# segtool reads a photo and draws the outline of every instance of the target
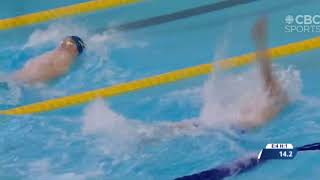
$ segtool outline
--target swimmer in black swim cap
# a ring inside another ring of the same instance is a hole
[[[84,42],[80,37],[76,36],[68,36],[62,40],[59,46],[53,50],[52,50],[30,60],[25,64],[23,68],[19,70],[10,77],[10,79],[20,83],[26,83],[30,84],[47,82],[48,81],[59,77],[63,75],[68,72],[71,66],[79,55],[82,54],[86,46]]]
[[[63,48],[67,48],[68,50],[68,46],[69,46],[74,49],[75,47],[78,53],[79,56],[82,53],[86,46],[85,45],[85,44],[81,38],[77,36],[69,36],[67,37],[62,41],[60,46]]]

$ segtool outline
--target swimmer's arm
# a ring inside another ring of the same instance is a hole
[[[267,25],[266,18],[261,18],[255,25],[253,29],[252,34],[256,46],[256,50],[257,60],[259,64],[260,70],[264,83],[265,89],[270,91],[270,95],[273,96],[278,95],[280,92],[280,86],[277,81],[273,76],[272,71],[271,61],[267,48]]]
[[[41,63],[43,67],[50,66],[50,61],[43,61],[46,59],[50,56],[50,51],[49,53],[45,53],[39,56],[28,60],[22,68],[18,70],[9,77],[9,79],[15,81],[15,82],[26,83],[35,83],[38,81],[36,77],[34,77],[35,71],[38,75],[40,72],[36,71],[36,66],[39,66]],[[46,71],[46,69],[41,69],[44,71]]]
[[[34,83],[39,83],[47,81],[53,79],[62,74],[63,74],[68,71],[68,67],[55,58],[59,57],[59,56],[53,52],[48,52],[35,58],[27,61],[27,63],[21,69],[17,71],[12,75],[11,75],[10,79],[16,82],[23,83],[33,84]],[[58,63],[56,65],[56,62],[60,62]]]
[[[242,128],[249,129],[258,127],[262,125],[266,121],[272,119],[273,116],[277,114],[280,110],[288,101],[286,93],[282,90],[280,85],[276,78],[273,76],[271,63],[267,48],[267,35],[266,20],[265,18],[258,21],[253,28],[252,35],[256,46],[257,52],[256,51],[257,56],[257,60],[259,64],[260,70],[263,80],[265,91],[268,92],[268,97],[262,101],[256,103],[265,103],[258,109],[254,106],[250,107],[251,111],[251,114],[246,112],[241,112],[240,120]]]
[[[8,77],[10,78],[8,79],[15,81],[16,82],[20,82],[24,81],[24,78],[22,78],[26,76],[24,74],[26,73],[22,70],[24,69],[22,69],[17,71]]]
[[[192,119],[194,120],[184,120],[179,122],[175,122],[167,123],[166,122],[165,127],[167,127],[167,130],[171,130],[173,132],[178,132],[193,131],[197,129],[199,129],[200,124],[196,120]]]
[[[32,74],[28,71],[30,71],[28,66],[24,66],[22,69],[18,70],[9,76],[9,79],[16,82],[23,83],[32,83],[33,79],[30,74]]]

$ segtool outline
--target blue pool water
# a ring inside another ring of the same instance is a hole
[[[38,180],[67,180],[71,179],[90,180],[110,179],[114,180],[135,179],[165,180],[205,170],[240,157],[252,152],[257,152],[268,143],[292,143],[298,146],[318,141],[320,133],[319,109],[320,105],[320,87],[317,82],[320,50],[316,50],[283,58],[275,62],[278,75],[292,96],[292,102],[277,117],[261,128],[242,134],[219,128],[220,124],[233,113],[241,96],[255,93],[258,85],[257,75],[254,64],[231,72],[220,72],[215,78],[205,76],[131,93],[92,103],[41,114],[15,117],[0,116],[0,179],[9,180],[23,179]],[[237,7],[126,33],[116,32],[98,32],[94,30],[113,25],[171,12],[217,1],[173,0],[169,2],[157,0],[137,4],[46,23],[0,32],[0,78],[13,72],[21,67],[28,59],[53,48],[65,35],[76,34],[84,38],[88,46],[86,53],[82,56],[69,74],[47,85],[41,85],[34,87],[11,87],[9,91],[0,91],[0,108],[4,109],[39,101],[94,89],[162,73],[169,71],[243,54],[254,50],[250,34],[251,28],[256,19],[263,14],[269,14],[269,46],[276,46],[316,36],[320,33],[287,33],[284,29],[286,15],[317,14],[319,4],[316,0],[302,1],[297,0],[269,1],[261,1]],[[273,161],[249,172],[231,179],[304,179],[317,179],[320,175],[319,154],[315,152],[299,154],[293,161]],[[4,0],[0,13],[0,17],[4,18],[85,1],[77,0],[63,1],[51,1],[44,4],[37,0],[30,0],[23,2]],[[161,123],[182,121],[191,119],[203,120],[217,128],[209,131],[185,131],[171,132],[161,129]],[[220,104],[221,97],[229,97],[229,108],[224,104]]]

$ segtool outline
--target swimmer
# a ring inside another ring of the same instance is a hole
[[[271,119],[280,112],[283,107],[288,103],[288,98],[287,94],[281,87],[278,80],[272,72],[272,68],[270,58],[267,49],[267,25],[266,18],[261,18],[263,19],[258,20],[254,27],[253,26],[252,35],[256,48],[256,54],[260,73],[262,78],[263,84],[264,96],[253,98],[252,101],[242,105],[239,109],[239,113],[238,117],[235,117],[236,119],[235,123],[231,124],[232,128],[238,129],[242,131],[242,132],[247,130],[261,126]],[[174,130],[193,130],[197,129],[202,126],[201,121],[190,120],[176,123],[166,124]]]
[[[33,84],[40,83],[44,83],[59,77],[63,75],[68,72],[71,66],[75,61],[76,58],[82,53],[85,48],[85,45],[81,38],[74,36],[68,36],[62,41],[58,47],[53,50],[46,53],[28,61],[23,67],[23,68],[14,73],[9,79],[15,82],[20,83]]]

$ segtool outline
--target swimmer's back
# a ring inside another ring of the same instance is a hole
[[[14,75],[13,79],[24,83],[35,83],[47,81],[62,75],[67,72],[71,63],[69,59],[71,59],[67,53],[53,51],[44,54],[36,58],[29,61],[25,64],[23,68]]]

